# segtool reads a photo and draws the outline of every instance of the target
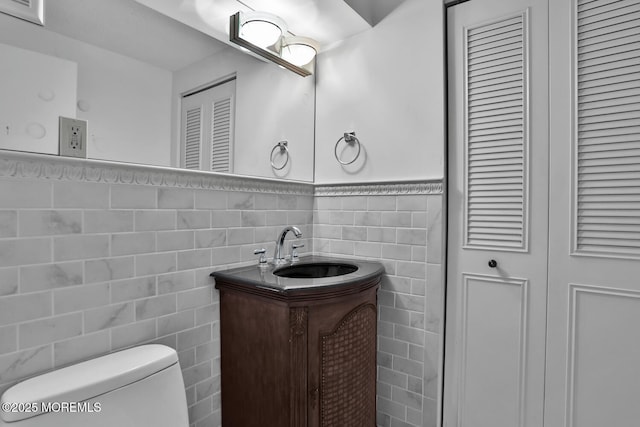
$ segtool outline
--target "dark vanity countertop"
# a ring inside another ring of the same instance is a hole
[[[299,258],[293,265],[300,265],[318,263],[341,263],[352,264],[358,267],[357,271],[340,276],[319,278],[289,278],[276,276],[272,271],[292,264],[288,263],[275,267],[270,264],[266,267],[261,267],[256,264],[249,266],[217,271],[210,274],[216,281],[216,288],[221,283],[235,285],[249,290],[254,289],[260,293],[270,293],[284,295],[331,292],[340,289],[344,289],[362,286],[372,286],[378,283],[385,268],[378,262],[342,257],[334,257],[307,255]]]

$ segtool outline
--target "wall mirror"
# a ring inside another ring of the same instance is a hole
[[[271,63],[262,61],[132,0],[55,0],[44,3],[44,27],[0,12],[0,149],[58,154],[58,116],[87,120],[88,124],[86,146],[88,158],[162,166],[198,168],[208,170],[216,163],[215,170],[245,175],[308,181],[313,181],[315,78],[298,76]],[[218,131],[226,124],[230,142],[226,171],[219,155],[221,135]],[[194,105],[209,105],[197,113]],[[194,141],[198,133],[202,138],[197,147]],[[181,140],[192,141],[184,147]]]

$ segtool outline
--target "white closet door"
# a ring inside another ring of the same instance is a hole
[[[550,253],[545,427],[624,427],[640,425],[640,199],[640,0],[555,0],[550,17],[550,126],[551,132]]]
[[[197,170],[201,169],[201,155],[203,136],[203,119],[202,114],[203,106],[200,102],[194,105],[183,106],[182,119],[183,130],[182,131],[183,138],[182,147],[182,167],[189,169]]]
[[[228,95],[215,100],[212,105],[211,128],[211,138],[210,167],[212,171],[221,172],[232,172],[231,167],[233,124],[233,95]]]
[[[448,247],[446,353],[444,399],[444,426],[451,427],[540,427],[543,419],[548,223],[548,173],[547,0],[474,0],[448,8],[449,100]],[[497,262],[495,269],[489,266],[490,259]]]
[[[181,165],[186,168],[220,172],[233,172],[233,152],[235,103],[235,79],[217,85],[182,97],[182,124]]]

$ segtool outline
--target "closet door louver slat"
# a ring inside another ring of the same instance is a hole
[[[212,111],[212,124],[211,147],[211,170],[218,172],[230,172],[230,155],[231,127],[231,98],[227,98],[214,103]]]
[[[465,30],[465,194],[464,247],[513,251],[527,251],[527,245],[527,111],[527,50],[526,41],[527,21],[526,12],[517,15]]]
[[[576,60],[576,96],[575,117],[573,247],[575,255],[588,255],[622,257],[640,257],[640,65],[640,0],[613,0],[578,0],[576,36],[577,43]]]
[[[200,169],[201,130],[202,124],[202,111],[201,107],[191,109],[187,110],[186,115],[184,154],[184,167],[188,169],[192,169],[196,170]]]

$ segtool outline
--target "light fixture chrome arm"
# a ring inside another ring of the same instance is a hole
[[[275,265],[285,262],[284,247],[284,243],[286,236],[289,231],[293,232],[296,238],[302,237],[302,233],[298,227],[292,226],[286,226],[280,233],[276,240],[273,261]]]

